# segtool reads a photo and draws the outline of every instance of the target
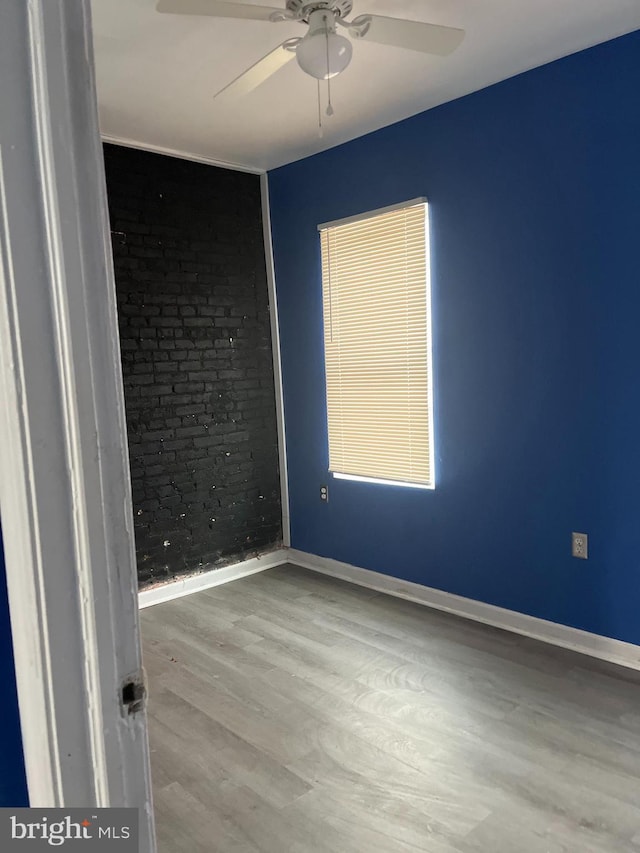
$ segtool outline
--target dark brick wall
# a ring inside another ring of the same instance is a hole
[[[281,528],[275,403],[267,290],[258,177],[118,146],[105,145],[105,160],[120,328],[139,579],[142,585],[214,564],[230,562],[281,541]]]

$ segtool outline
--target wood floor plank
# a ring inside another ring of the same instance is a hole
[[[490,809],[482,803],[460,796],[452,785],[418,771],[383,750],[368,742],[347,734],[339,735],[332,729],[321,733],[317,749],[300,761],[288,765],[313,785],[315,791],[338,802],[349,812],[357,808],[374,813],[388,812],[402,819],[428,835],[436,833],[441,837],[458,838],[464,836],[490,814]]]
[[[237,624],[237,620],[226,621],[219,617],[212,621],[211,616],[210,605],[201,599],[196,594],[170,602],[163,609],[161,616],[152,612],[149,619],[149,624],[154,624],[153,615],[160,619],[159,625],[164,628],[170,625],[178,628],[180,632],[185,632],[202,638],[215,645],[223,645],[229,643],[238,647],[243,647],[259,640],[262,637],[240,629]]]
[[[254,844],[248,836],[209,803],[205,805],[196,797],[177,783],[172,784],[154,791],[156,815],[161,815],[162,819],[156,819],[159,850],[192,853],[259,853],[260,848]]]
[[[421,814],[416,814],[400,800],[393,800],[388,797],[361,797],[357,788],[350,790],[346,799],[341,792],[333,792],[321,787],[300,799],[287,809],[288,813],[297,812],[310,824],[317,824],[324,820],[339,835],[339,845],[335,849],[343,853],[413,853],[427,851],[431,853],[452,853],[458,849],[445,836],[441,827]]]
[[[160,853],[454,853],[640,853],[640,674],[482,625],[300,569],[282,567],[146,609],[141,615],[145,665],[148,674],[151,757]]]

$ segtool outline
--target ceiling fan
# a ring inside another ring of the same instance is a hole
[[[464,36],[464,30],[456,28],[366,13],[346,21],[353,8],[353,0],[286,0],[286,9],[217,0],[158,0],[157,12],[186,15],[195,15],[272,22],[295,21],[308,25],[308,30],[304,37],[290,38],[270,52],[217,93],[247,94],[269,79],[273,74],[295,57],[301,69],[318,80],[327,80],[343,72],[350,63],[352,56],[352,43],[337,31],[339,26],[354,38],[441,56],[447,55],[457,48]]]

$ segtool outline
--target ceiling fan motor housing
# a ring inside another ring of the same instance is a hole
[[[351,12],[353,5],[352,0],[287,0],[286,7],[289,12],[297,19],[309,24],[309,17],[314,11],[323,10],[328,10],[333,12],[337,17],[344,18]]]

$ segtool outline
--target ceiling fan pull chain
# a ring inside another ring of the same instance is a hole
[[[328,104],[326,111],[326,116],[332,116],[334,113],[333,107],[331,101],[331,72],[330,65],[329,42],[329,30],[325,28],[326,57],[327,83]],[[324,20],[326,25],[328,19],[328,15],[325,16]]]
[[[328,104],[326,110],[326,116],[334,116],[334,110],[331,101],[331,86],[330,79],[327,80],[328,100]]]
[[[318,114],[318,118],[319,138],[323,138],[322,114],[321,103],[320,81],[321,80],[317,79],[317,92]]]

